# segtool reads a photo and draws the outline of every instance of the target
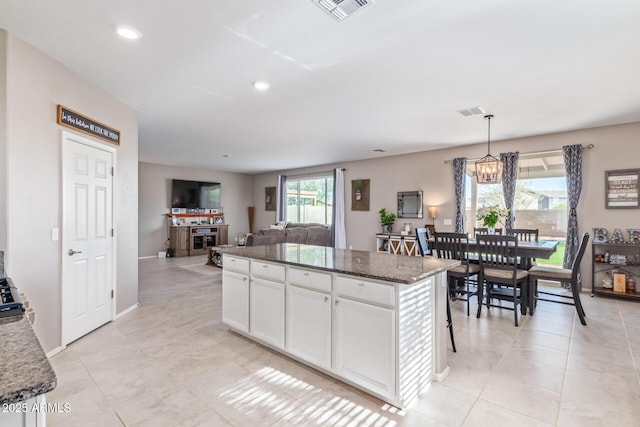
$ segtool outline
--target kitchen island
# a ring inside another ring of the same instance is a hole
[[[33,427],[43,425],[47,411],[44,394],[56,388],[56,376],[28,320],[25,315],[0,318],[0,357],[2,369],[0,376],[0,426],[18,426]]]
[[[459,265],[458,261],[424,257],[410,257],[309,245],[285,244],[220,249],[223,254],[223,322],[234,331],[376,396],[397,407],[406,408],[434,380],[442,380],[448,375],[447,356],[448,334],[446,328],[446,270]]]

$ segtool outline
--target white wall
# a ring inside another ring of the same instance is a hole
[[[6,105],[7,101],[6,96],[7,87],[6,72],[6,68],[8,35],[6,31],[0,29],[0,251],[6,251],[7,209],[7,177],[5,172],[7,165],[7,136]]]
[[[229,243],[233,243],[233,239],[239,232],[249,232],[248,217],[248,208],[252,202],[252,176],[244,174],[161,165],[141,162],[139,166],[139,204],[140,208],[139,221],[139,257],[156,256],[159,251],[164,251],[168,246],[167,214],[171,208],[171,180],[176,179],[200,181],[221,182],[221,204],[223,208],[225,217],[225,223],[229,225]]]
[[[118,168],[116,186],[116,239],[117,243],[116,276],[117,297],[116,310],[120,312],[136,304],[138,300],[137,252],[138,240],[137,220],[138,214],[138,128],[136,111],[116,100],[58,63],[27,44],[9,35],[7,58],[7,185],[7,271],[21,291],[26,294],[36,313],[36,332],[46,352],[59,346],[61,342],[61,252],[60,241],[51,241],[51,228],[61,228],[61,126],[56,124],[56,105],[61,104],[121,131],[121,146],[117,149]]]
[[[458,157],[479,158],[486,154],[486,143],[452,149],[446,149],[301,169],[281,171],[286,175],[327,171],[335,167],[345,167],[347,248],[375,251],[375,233],[380,229],[378,211],[383,207],[392,212],[396,212],[396,192],[401,191],[424,190],[424,206],[438,206],[438,217],[434,224],[439,231],[454,231],[454,225],[444,226],[443,219],[451,219],[455,225],[455,212],[452,165],[444,161]],[[605,227],[611,232],[615,227],[622,228],[627,238],[626,228],[640,228],[640,209],[605,209],[604,174],[606,170],[640,168],[640,122],[634,123],[496,142],[492,142],[492,153],[496,155],[501,152],[514,151],[526,152],[559,149],[564,145],[579,144],[595,144],[594,148],[583,152],[583,188],[578,211],[580,232],[592,232],[592,227]],[[253,202],[256,208],[256,229],[264,228],[275,221],[275,212],[265,212],[264,207],[264,187],[276,185],[278,173],[268,173],[254,176]],[[351,179],[371,179],[370,212],[351,211]],[[583,263],[583,286],[590,288],[591,251],[589,247]],[[432,222],[425,215],[424,219],[396,220],[394,230],[399,231],[404,222],[412,223],[414,227]]]

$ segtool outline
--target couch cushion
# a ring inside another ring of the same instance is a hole
[[[327,227],[323,226],[312,226],[307,228],[307,238],[306,243],[312,245],[327,246],[331,246],[331,229]]]
[[[285,242],[290,243],[300,243],[302,244],[307,243],[307,227],[287,227],[286,232],[285,238]]]

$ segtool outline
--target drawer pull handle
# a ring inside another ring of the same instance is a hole
[[[309,274],[310,273],[306,272],[302,274],[305,276],[309,276]]]
[[[357,286],[362,287],[364,286],[364,283],[361,282],[357,284]]]
[[[268,265],[262,265],[262,268],[268,268]]]

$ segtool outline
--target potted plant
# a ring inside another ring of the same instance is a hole
[[[500,208],[497,204],[492,206],[484,207],[484,206],[479,209],[477,213],[477,219],[482,221],[483,226],[489,228],[489,234],[493,234],[495,231],[496,224],[502,220],[500,219],[506,219],[509,213],[509,209]]]
[[[393,212],[388,214],[387,215],[386,208],[382,208],[379,212],[380,216],[380,221],[382,225],[382,228],[383,232],[388,232],[388,233],[392,232],[392,226],[395,222],[396,216]]]

